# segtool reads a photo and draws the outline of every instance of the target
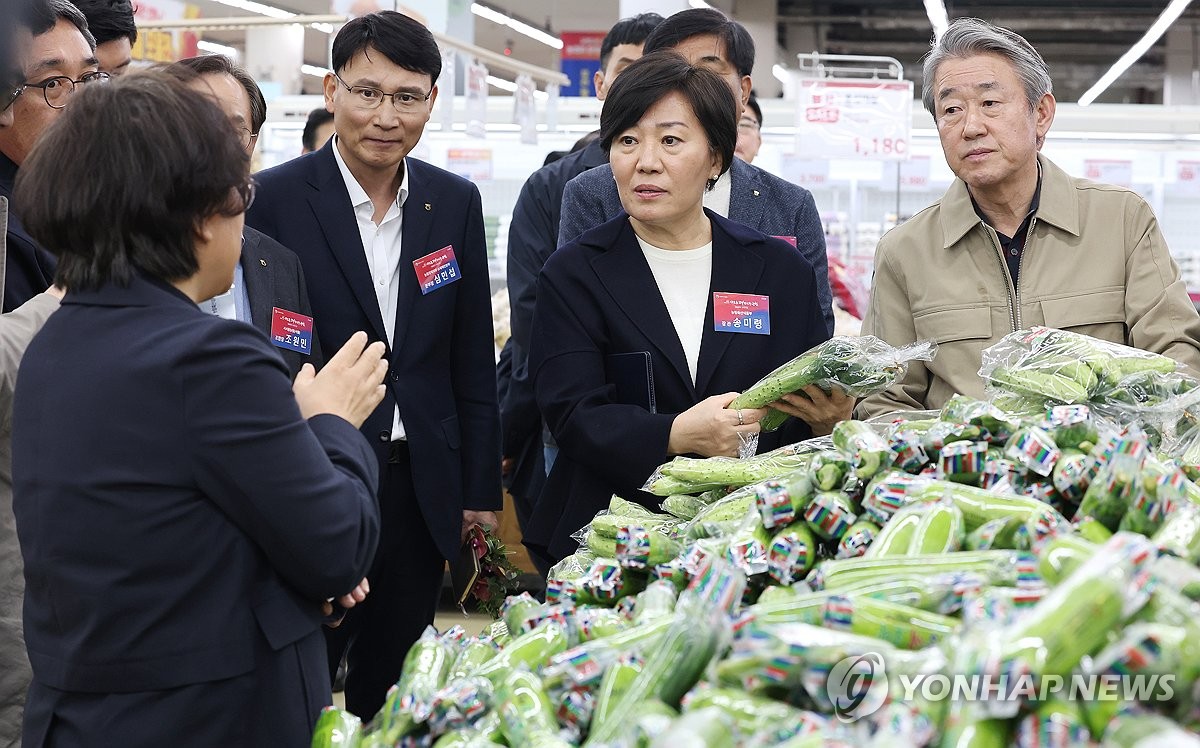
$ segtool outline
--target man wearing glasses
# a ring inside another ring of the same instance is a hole
[[[287,365],[294,380],[305,362],[320,367],[323,362],[316,335],[304,345],[296,345],[284,335],[277,339],[272,334],[272,326],[280,314],[299,314],[310,320],[313,316],[299,258],[278,242],[249,226],[244,226],[241,262],[236,266],[233,286],[227,292],[200,304],[200,308],[215,315],[251,324],[265,334],[276,347]],[[247,155],[253,156],[259,131],[266,120],[267,106],[263,94],[249,73],[224,56],[213,54],[184,59],[172,65],[169,70],[195,90],[209,97],[224,112]]]
[[[36,295],[13,312],[0,316],[0,748],[14,748],[20,745],[23,709],[31,672],[23,637],[22,614],[24,582],[22,561],[12,508],[11,419],[15,379],[25,348],[50,315],[58,308],[62,290],[52,287]],[[13,104],[23,92],[24,73],[14,62],[28,55],[31,39],[29,28],[43,28],[55,24],[55,16],[46,0],[33,0],[28,3],[20,3],[11,17],[16,21],[0,28],[0,137],[8,135],[14,124]],[[0,195],[0,297],[3,297],[6,233],[9,181],[5,192]]]
[[[361,429],[375,446],[380,465],[381,542],[369,578],[370,596],[348,612],[342,626],[326,633],[331,674],[347,652],[346,708],[367,719],[373,716],[398,678],[408,649],[434,617],[446,558],[457,558],[466,531],[473,523],[494,526],[501,503],[499,427],[489,284],[480,193],[471,182],[408,156],[422,134],[436,97],[442,57],[430,30],[403,14],[387,11],[357,17],[341,28],[332,45],[332,70],[324,79],[325,104],[334,115],[336,136],[321,149],[259,174],[259,195],[246,221],[299,254],[308,282],[317,331],[325,349],[337,349],[358,329],[388,344],[385,398]]]
[[[79,87],[107,82],[109,75],[99,71],[94,39],[88,30],[83,14],[67,0],[48,0],[49,11],[33,19],[37,25],[18,29],[18,64],[22,73],[22,83],[1,96],[0,105],[11,99],[14,124],[0,131],[0,195],[11,201],[7,233],[7,256],[2,310],[8,313],[52,285],[56,262],[24,230],[19,220],[20,206],[11,204],[13,186],[20,166],[46,130],[69,103]]]

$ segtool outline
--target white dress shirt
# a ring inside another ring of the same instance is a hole
[[[683,349],[693,384],[696,380],[698,359],[702,341],[711,279],[713,246],[711,241],[699,248],[686,250],[666,250],[649,244],[638,237],[638,241],[653,275]]]
[[[402,209],[408,194],[409,177],[406,165],[396,199],[390,204],[384,217],[377,225],[374,221],[375,205],[348,168],[339,151],[337,136],[335,134],[333,152],[353,206],[363,248],[389,347],[393,345],[398,303],[403,215]],[[396,442],[407,437],[397,406],[394,414],[391,439]]]

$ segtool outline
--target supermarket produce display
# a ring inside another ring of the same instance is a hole
[[[940,412],[898,413],[881,422],[842,422],[831,435],[742,460],[675,458],[653,474],[646,489],[664,496],[660,512],[617,498],[578,533],[580,549],[551,569],[544,603],[524,594],[507,599],[500,619],[479,637],[430,629],[413,649],[383,709],[368,722],[331,706],[320,716],[312,746],[943,746],[1200,746],[1200,484],[1200,384],[1168,359],[1059,330],[1036,328],[1015,332],[985,352],[983,370],[991,402],[955,397]],[[857,381],[865,375],[855,367],[841,368]]]

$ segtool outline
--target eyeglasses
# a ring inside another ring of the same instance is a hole
[[[390,97],[395,108],[400,112],[406,114],[416,113],[422,109],[424,103],[430,99],[433,90],[424,95],[407,92],[386,93],[376,88],[364,86],[351,86],[347,84],[335,73],[335,78],[349,91],[351,100],[357,109],[372,110],[378,108],[384,99]]]
[[[6,111],[11,106],[24,90],[25,86],[21,84],[4,84],[0,91],[0,112]]]
[[[751,118],[743,117],[738,121],[738,129],[743,130],[760,130],[760,124]]]
[[[235,131],[237,134],[240,142],[244,149],[248,149],[258,136],[258,133],[255,133],[244,127],[235,127]]]
[[[239,196],[243,204],[242,212],[248,211],[253,203],[255,198],[257,187],[257,182],[253,179],[249,179],[237,188]]]
[[[95,71],[83,75],[79,80],[74,80],[66,76],[55,76],[39,83],[24,83],[18,94],[26,88],[38,88],[42,90],[46,103],[53,108],[58,109],[65,108],[69,97],[74,91],[77,85],[88,85],[108,82],[111,76],[106,72]]]

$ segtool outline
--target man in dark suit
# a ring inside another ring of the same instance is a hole
[[[834,323],[824,235],[820,217],[810,192],[736,158],[729,171],[706,196],[704,205],[718,214],[768,235],[780,237],[792,243],[813,266],[817,274],[817,294],[828,330],[832,335]],[[650,34],[644,46],[645,53],[667,48],[677,52],[694,65],[707,67],[722,75],[730,84],[739,102],[739,117],[750,96],[755,49],[752,38],[743,26],[711,7],[681,11],[669,17]],[[563,195],[558,245],[562,246],[619,214],[622,208],[611,168],[606,165],[585,172],[568,183]]]
[[[296,251],[304,265],[318,333],[326,347],[339,346],[357,329],[387,343],[389,367],[385,400],[362,426],[383,464],[379,500],[383,533],[370,578],[371,596],[348,613],[343,625],[328,636],[331,676],[347,647],[346,707],[367,719],[375,713],[400,674],[405,654],[435,613],[446,558],[456,557],[467,527],[475,523],[494,526],[500,506],[500,442],[489,283],[480,194],[471,182],[407,156],[420,138],[436,97],[442,57],[430,30],[402,14],[386,11],[358,17],[341,28],[332,45],[332,70],[323,81],[326,106],[334,113],[336,136],[320,150],[257,174],[260,190],[247,222]]]
[[[504,454],[509,466],[510,488],[522,530],[527,526],[528,513],[522,507],[530,507],[540,492],[546,473],[542,449],[543,430],[527,369],[530,335],[536,299],[536,281],[543,265],[558,245],[560,207],[565,186],[572,179],[587,170],[608,163],[608,154],[595,141],[534,172],[526,181],[515,204],[508,237],[507,282],[511,307],[510,317],[512,336],[506,350],[510,366],[500,368],[509,372],[508,378],[500,382],[504,425]],[[664,19],[656,13],[645,13],[618,21],[609,31],[601,44],[600,69],[593,75],[596,95],[601,102],[622,69],[642,55],[642,46],[650,32]]]
[[[284,318],[307,320],[310,333],[313,315],[300,262],[294,253],[275,240],[246,225],[243,230],[243,248],[233,287],[221,296],[201,303],[201,308],[216,315],[252,324],[263,333],[283,357],[294,380],[305,362],[318,367],[323,363],[316,333],[298,343],[296,338],[272,329]],[[210,97],[225,112],[248,154],[252,155],[267,113],[265,97],[251,76],[223,55],[206,55],[182,60],[172,66],[172,71],[194,89]]]
[[[88,30],[84,14],[67,0],[47,0],[48,9],[30,16],[28,30],[33,37],[21,56],[23,90],[13,103],[13,126],[0,130],[0,196],[10,201],[7,234],[7,251],[3,312],[12,311],[49,287],[53,283],[56,261],[25,230],[19,218],[20,206],[12,201],[13,188],[19,168],[48,127],[58,118],[71,99],[78,86],[98,84],[107,81],[109,75],[100,72],[95,52],[96,42]]]

